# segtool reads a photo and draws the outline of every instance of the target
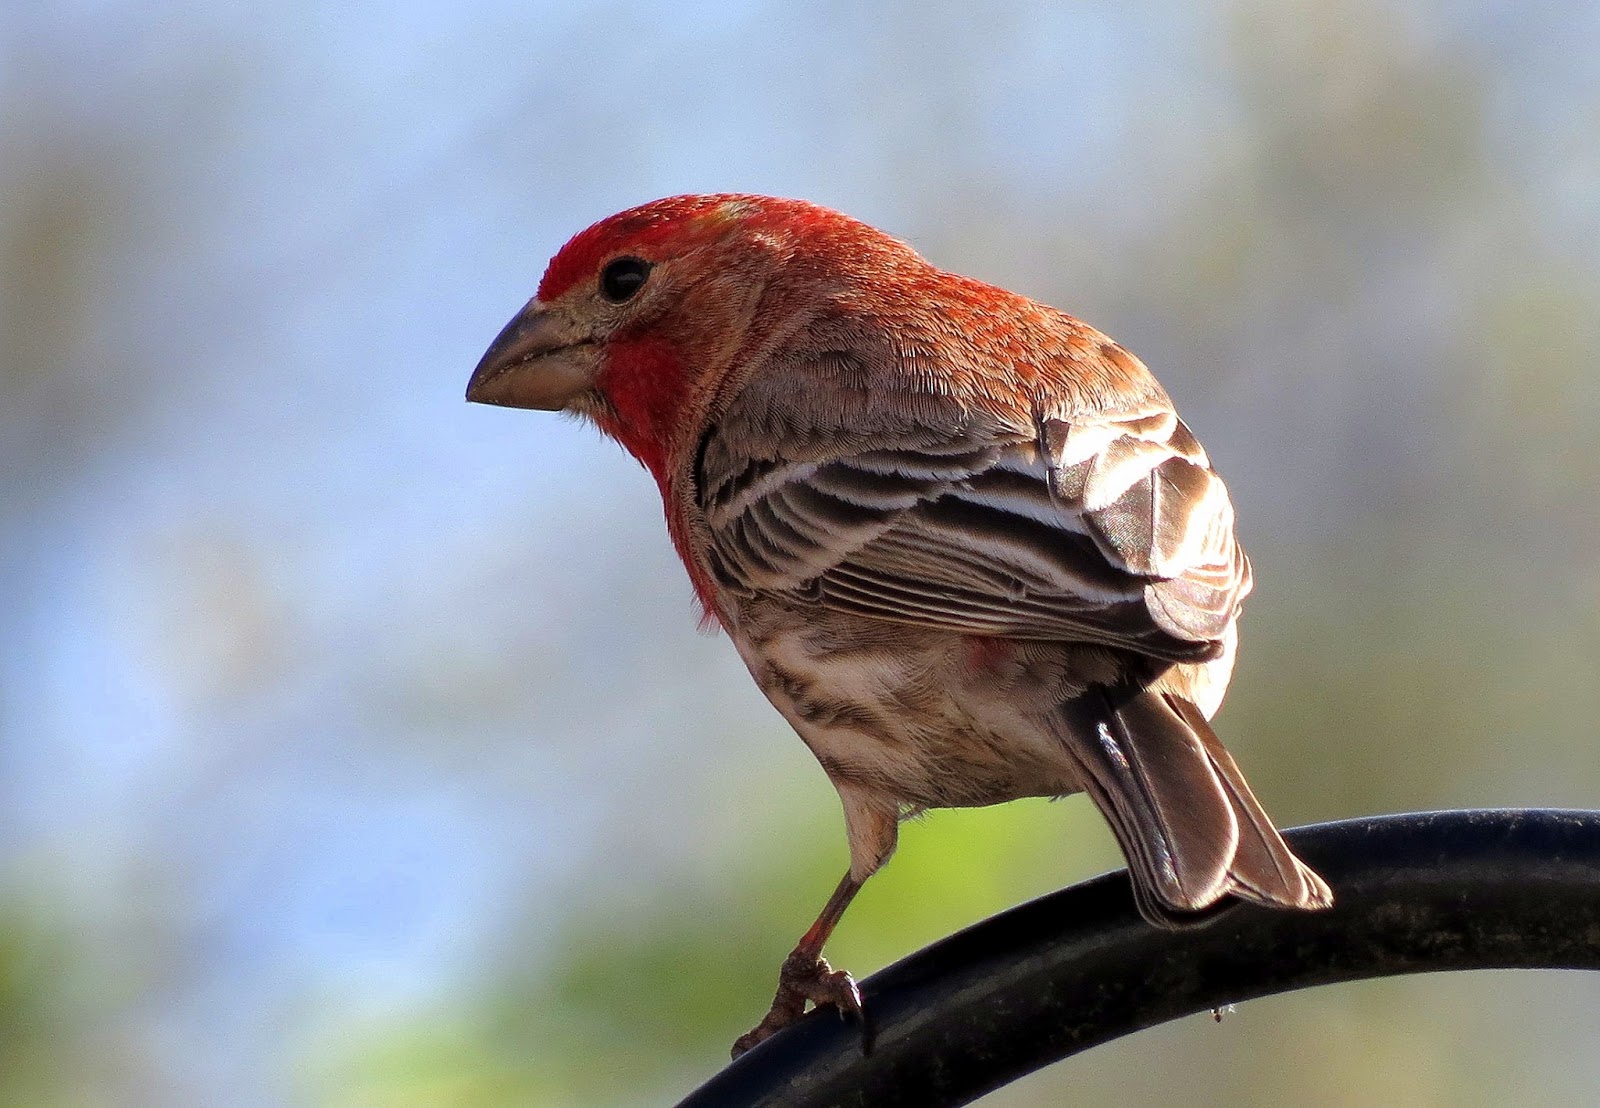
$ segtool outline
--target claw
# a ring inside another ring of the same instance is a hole
[[[858,985],[846,971],[834,970],[825,959],[797,950],[787,957],[780,971],[779,985],[772,1007],[757,1026],[735,1041],[731,1054],[735,1059],[756,1045],[797,1021],[804,1013],[807,1001],[817,1006],[830,1005],[836,1008],[842,1017],[853,1019],[865,1025],[861,993]]]

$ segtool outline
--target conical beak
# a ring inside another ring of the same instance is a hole
[[[597,349],[586,335],[578,334],[565,316],[533,301],[505,326],[482,357],[472,375],[465,395],[470,402],[543,410],[562,410],[576,395],[591,387],[598,357]]]

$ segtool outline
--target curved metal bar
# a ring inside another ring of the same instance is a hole
[[[1239,905],[1202,927],[1170,933],[1144,925],[1134,908],[1126,871],[1108,874],[1006,911],[907,957],[861,982],[875,1046],[864,1057],[861,1030],[827,1011],[813,1014],[731,1064],[682,1102],[681,1108],[745,1106],[958,1105],[1076,1052],[1156,1024],[1237,1001],[1323,984],[1409,973],[1490,968],[1600,968],[1600,811],[1484,810],[1394,815],[1303,827],[1286,833],[1296,852],[1330,881],[1338,903],[1326,913],[1290,913]]]

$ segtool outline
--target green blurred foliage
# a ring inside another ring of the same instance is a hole
[[[13,894],[0,917],[0,1071],[6,1078],[0,1085],[0,1103],[9,1106],[60,1103],[64,1076],[57,1037],[71,1031],[60,1011],[62,974],[68,961],[64,933],[51,930],[22,904],[13,884]]]
[[[615,1104],[652,1102],[641,1090],[691,1087],[705,1072],[704,1060],[724,1057],[731,1040],[758,1020],[776,982],[776,967],[844,871],[840,843],[797,837],[792,857],[741,858],[712,872],[672,874],[626,904],[592,903],[571,915],[548,962],[532,974],[514,974],[487,986],[493,1000],[470,1031],[432,1014],[405,1028],[377,1028],[352,1069],[327,1075],[329,1103],[348,1104],[456,1104]],[[828,951],[834,962],[862,975],[966,925],[1081,876],[1120,863],[1114,843],[1086,801],[1022,801],[999,809],[939,811],[905,824],[896,861],[866,887],[841,925]]]

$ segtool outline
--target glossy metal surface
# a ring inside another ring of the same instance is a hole
[[[1338,901],[1330,912],[1276,912],[1242,906],[1222,913],[1207,926],[1180,932],[1157,931],[1138,919],[1125,871],[1109,874],[1004,912],[893,964],[862,982],[874,1048],[864,1056],[861,1030],[830,1011],[814,1013],[721,1071],[682,1103],[683,1108],[718,1106],[957,1105],[1067,1056],[1145,1027],[1250,998],[1335,982],[1419,972],[1492,968],[1600,968],[1600,811],[1490,810],[1408,814],[1302,827],[1286,834],[1295,850],[1330,881]]]

